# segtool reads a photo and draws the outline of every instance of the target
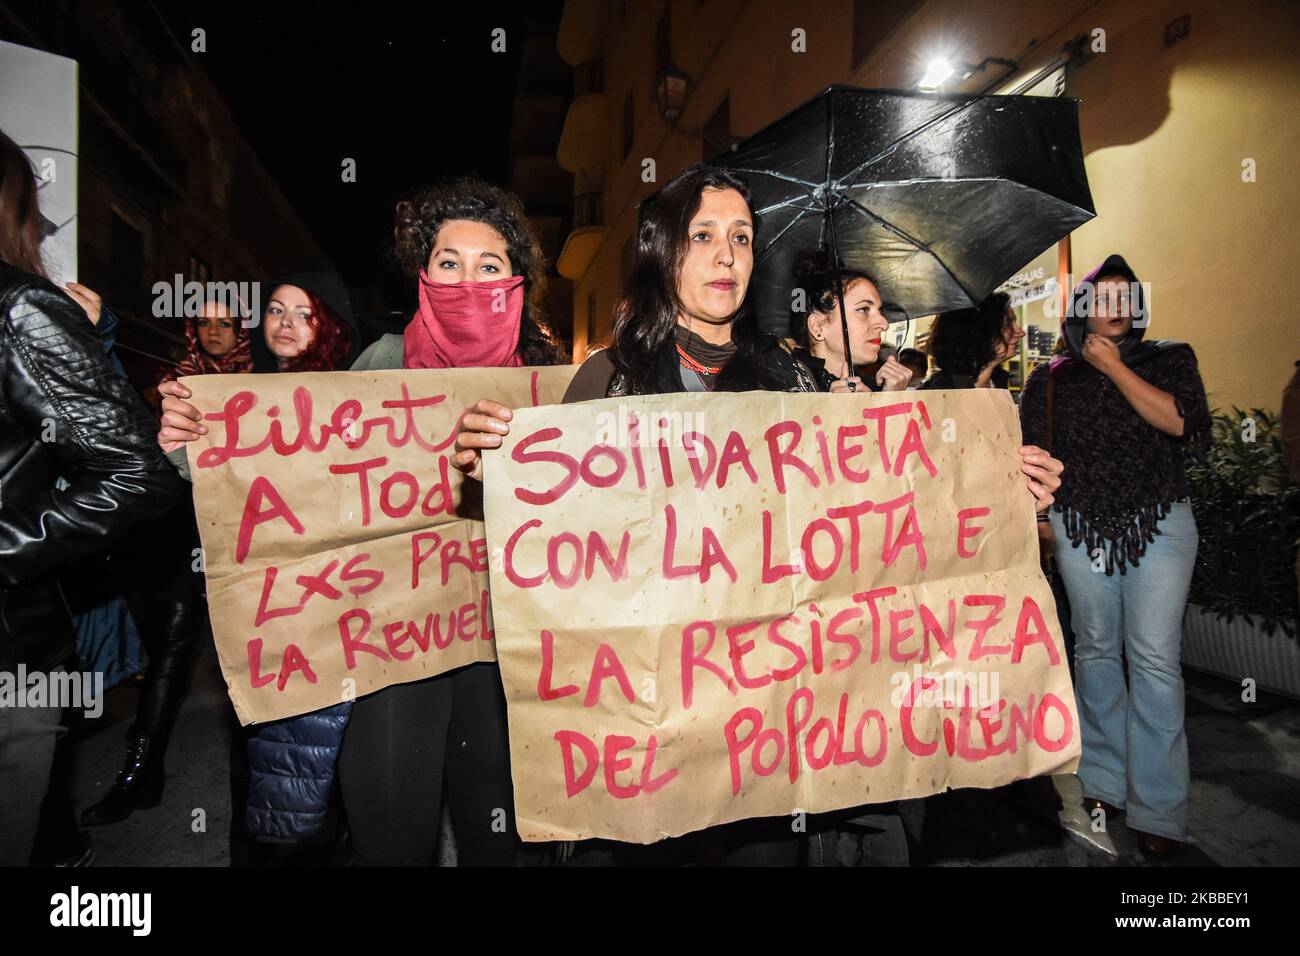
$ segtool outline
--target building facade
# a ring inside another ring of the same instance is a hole
[[[540,20],[526,24],[511,120],[511,149],[507,186],[519,196],[542,245],[548,267],[548,315],[567,348],[571,348],[569,318],[572,313],[572,282],[555,270],[563,242],[572,225],[571,214],[572,174],[560,165],[556,152],[570,97],[573,70],[558,55],[555,39],[556,22]]]
[[[614,307],[631,262],[637,203],[684,166],[709,158],[834,84],[914,90],[934,59],[944,57],[958,69],[941,88],[948,92],[1011,92],[1064,67],[1059,94],[1080,99],[1082,141],[1097,217],[1021,271],[1023,284],[1032,285],[1038,269],[1057,274],[1058,294],[1112,252],[1123,253],[1151,289],[1152,337],[1188,341],[1197,353],[1212,405],[1275,408],[1300,350],[1300,329],[1284,291],[1292,253],[1300,244],[1300,192],[1289,182],[1291,159],[1300,147],[1300,123],[1289,103],[1300,76],[1300,6],[1283,0],[1250,0],[1229,8],[1209,0],[1064,0],[1058,3],[877,0],[657,0],[567,0],[560,25],[557,49],[575,71],[575,87],[556,157],[574,176],[574,227],[560,255],[559,271],[574,282],[574,358],[608,339]],[[1049,298],[1029,299],[1020,310],[1037,349],[1056,326]]]
[[[73,3],[68,0],[0,0],[0,39],[69,57],[79,63],[79,114],[78,281],[97,291],[122,319],[117,351],[137,387],[148,388],[184,343],[183,316],[156,313],[153,297],[155,283],[176,281],[265,282],[276,275],[308,268],[330,268],[329,260],[240,131],[228,107],[204,69],[190,37],[175,37],[152,4]]]

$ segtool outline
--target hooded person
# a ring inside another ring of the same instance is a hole
[[[1052,511],[1063,516],[1068,538],[1076,546],[1104,549],[1106,575],[1138,562],[1155,534],[1155,526],[1169,511],[1172,503],[1190,494],[1183,465],[1185,456],[1209,448],[1209,408],[1194,353],[1187,343],[1144,339],[1151,317],[1144,287],[1122,256],[1112,255],[1082,279],[1072,294],[1063,329],[1065,351],[1034,371],[1024,389],[1020,408],[1027,443],[1055,442],[1058,450],[1105,449],[1106,455],[1089,455],[1074,462],[1069,479],[1064,479]],[[1169,394],[1180,427],[1174,435],[1145,420],[1106,373],[1118,363]],[[1115,355],[1105,349],[1100,367],[1084,353],[1089,337],[1098,348],[1111,341]],[[1116,482],[1112,477],[1120,470],[1143,477],[1140,481]],[[1111,301],[1129,317],[1109,315]],[[1090,328],[1104,319],[1105,329]]]
[[[232,756],[232,856],[242,859],[246,849],[239,839],[244,831],[274,842],[295,843],[302,835],[318,835],[326,824],[337,754],[350,705],[342,705],[235,734]],[[261,285],[261,300],[249,304],[261,320],[249,330],[249,349],[254,373],[322,372],[348,368],[360,350],[356,324],[347,290],[339,276],[322,270],[288,274]],[[199,411],[186,401],[192,393],[176,380],[159,384],[163,411],[158,440],[168,458],[187,481],[190,477],[185,445],[205,431]],[[161,796],[161,755],[151,764],[146,756],[129,762],[115,789],[125,785],[140,806],[150,806],[155,792]],[[292,778],[280,772],[285,765],[301,769],[302,777]]]
[[[1181,622],[1198,543],[1185,464],[1208,447],[1210,414],[1193,349],[1185,343],[1144,338],[1151,319],[1148,292],[1123,257],[1112,254],[1075,288],[1064,323],[1064,351],[1031,373],[1021,397],[1023,440],[1045,447],[1065,464],[1062,483],[1049,514],[1055,560],[1068,594],[1075,637],[1076,683],[1083,751],[1079,771],[1087,809],[1115,816],[1124,809],[1145,853],[1164,856],[1186,839],[1188,770],[1180,664]],[[1130,661],[1127,687],[1121,653]]]
[[[232,759],[232,835],[238,835],[242,823],[250,837],[287,845],[328,835],[329,805],[338,754],[351,705],[344,704],[268,724],[246,733],[246,755],[236,751]],[[349,295],[341,279],[332,272],[310,271],[284,275],[262,286],[266,297],[261,306],[263,329],[250,336],[253,373],[348,370],[360,351],[360,341]],[[277,323],[290,328],[295,310],[302,310],[305,304],[316,321],[313,338],[298,355],[287,356],[292,333],[277,338]],[[282,771],[289,765],[301,771],[300,777],[289,777]],[[234,853],[246,850],[235,846]]]
[[[205,304],[202,315],[187,318],[185,323],[186,353],[179,363],[162,376],[163,381],[192,375],[246,373],[252,370],[251,343],[248,331],[240,317],[222,303],[214,300]],[[228,331],[234,342],[223,352],[213,352],[212,347]],[[215,334],[208,331],[210,323],[219,326]]]
[[[301,290],[306,296],[317,323],[314,336],[302,351],[290,357],[281,354],[287,350],[275,347],[273,330],[251,335],[252,372],[328,371],[349,369],[361,350],[361,342],[349,295],[340,277],[332,272],[310,271],[285,275],[261,286],[265,291],[261,307],[263,326],[292,311],[292,303],[281,303],[275,296],[283,288]]]
[[[1088,319],[1093,316],[1100,304],[1098,283],[1101,278],[1123,279],[1127,287],[1117,289],[1119,295],[1128,295],[1131,326],[1119,343],[1121,354],[1128,365],[1140,364],[1161,349],[1179,347],[1188,348],[1185,343],[1159,340],[1144,342],[1145,333],[1150,321],[1149,308],[1144,288],[1123,256],[1114,253],[1080,280],[1072,294],[1064,325],[1064,335],[1068,351],[1074,356],[1081,356],[1088,329]],[[1100,294],[1105,295],[1107,290],[1103,288]]]

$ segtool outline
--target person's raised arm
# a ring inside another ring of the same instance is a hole
[[[1112,381],[1130,405],[1149,425],[1166,434],[1177,437],[1184,435],[1184,419],[1172,394],[1149,383],[1124,364],[1115,342],[1090,332],[1085,340],[1082,351],[1084,358]]]
[[[68,486],[0,494],[0,585],[9,586],[46,575],[80,557],[98,552],[139,521],[165,511],[182,488],[178,477],[156,446],[152,417],[129,384],[110,367],[94,327],[70,299],[41,282],[17,292],[4,315],[6,347],[0,348],[0,388],[5,408],[17,426],[38,441],[53,458]]]

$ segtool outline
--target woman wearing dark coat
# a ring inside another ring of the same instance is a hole
[[[643,216],[638,233],[638,255],[615,317],[614,345],[587,358],[565,394],[565,403],[617,396],[762,390],[809,393],[821,390],[806,366],[778,339],[763,332],[745,296],[754,265],[752,249],[754,226],[747,187],[725,170],[695,165],[674,176],[657,194]],[[715,828],[703,840],[726,862],[738,865],[792,865],[799,857],[798,839],[792,838],[788,819],[757,819]],[[508,430],[511,411],[496,401],[482,400],[464,417],[453,463],[471,478],[482,478],[481,449],[497,447]],[[1051,502],[1059,466],[1038,449],[1022,450],[1023,470],[1040,509]],[[644,860],[639,849],[630,851],[634,859]]]
[[[47,280],[40,254],[37,183],[24,152],[0,132],[0,486],[0,672],[13,675],[21,665],[30,675],[46,675],[69,666],[74,654],[74,628],[58,582],[75,561],[100,551],[139,522],[169,507],[181,486],[152,441],[152,418],[128,382],[110,364],[96,330],[81,305]],[[62,721],[61,706],[14,706],[0,706],[0,866],[27,865]]]

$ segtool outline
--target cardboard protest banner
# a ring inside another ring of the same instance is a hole
[[[243,724],[269,721],[320,709],[388,686],[426,678],[475,661],[495,659],[480,486],[472,482],[462,496],[461,475],[449,462],[462,413],[480,398],[491,397],[518,407],[557,402],[576,369],[566,367],[194,376],[183,378],[211,431],[188,446],[214,637],[232,701]]]
[[[517,412],[503,447],[486,454],[485,491],[488,543],[502,558],[490,571],[498,656],[507,695],[517,822],[525,840],[605,838],[644,843],[739,819],[839,809],[1072,769],[1079,753],[1078,720],[1052,594],[1039,568],[1033,503],[1020,470],[1018,416],[1006,391],[978,390],[873,395],[717,394],[625,398]]]

